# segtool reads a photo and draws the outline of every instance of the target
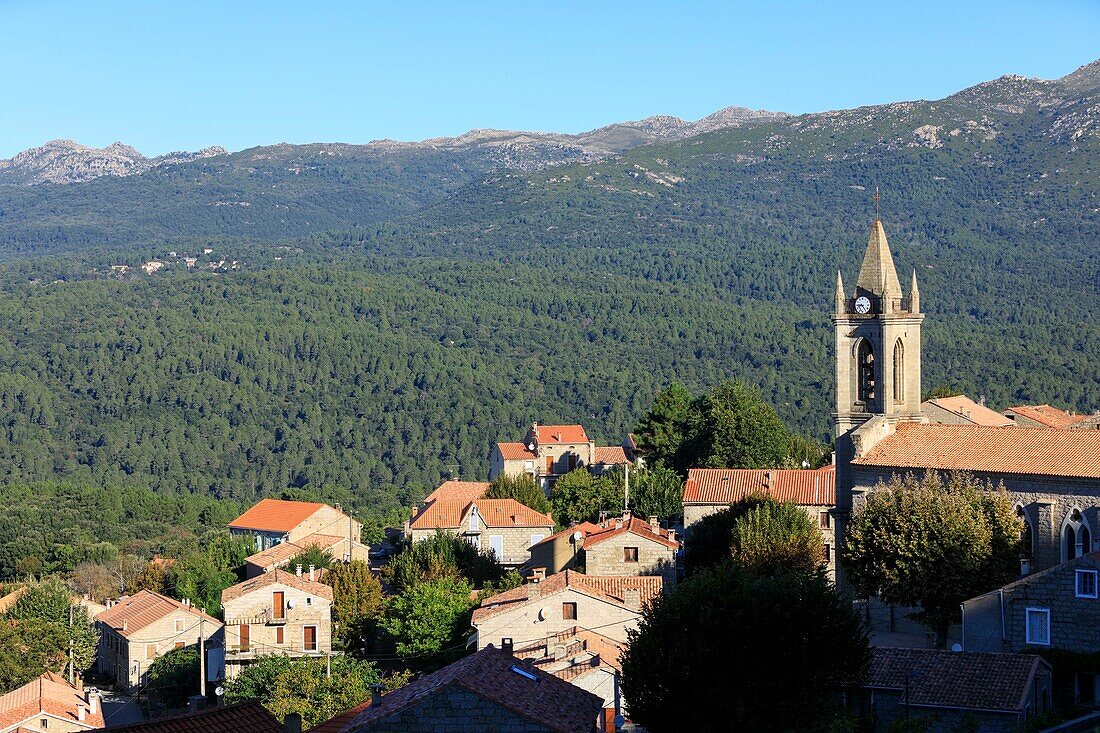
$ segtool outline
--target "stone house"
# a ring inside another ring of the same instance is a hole
[[[1015,423],[1007,417],[964,395],[957,395],[952,397],[934,398],[927,400],[920,405],[923,413],[931,423],[944,424],[1000,426],[1010,426]]]
[[[331,655],[331,621],[332,587],[320,582],[320,572],[311,567],[305,572],[299,567],[293,572],[275,569],[225,589],[222,594],[225,623],[225,672],[227,680],[237,676],[242,668],[262,656],[275,654],[296,657],[321,657]]]
[[[370,547],[355,540],[349,541],[349,537],[320,534],[313,534],[294,542],[282,542],[248,557],[245,561],[245,578],[253,578],[276,568],[285,568],[292,559],[311,548],[316,548],[326,553],[337,561],[346,562],[355,560],[369,563]]]
[[[491,644],[500,645],[503,639],[512,639],[523,645],[575,627],[599,631],[601,635],[620,643],[627,642],[627,630],[636,627],[643,605],[662,593],[663,583],[661,576],[594,577],[570,570],[543,577],[537,569],[526,584],[488,598],[473,612],[472,624],[476,632],[476,643],[479,650]]]
[[[548,493],[557,478],[577,468],[586,467],[594,473],[600,474],[616,466],[633,462],[633,442],[628,440],[625,446],[598,447],[588,436],[583,426],[577,424],[567,425],[542,425],[535,422],[522,442],[503,442],[495,444],[490,456],[490,481],[503,474],[510,476],[529,475],[538,486]]]
[[[1013,424],[1021,427],[1061,429],[1078,429],[1082,427],[1092,427],[1088,416],[1075,414],[1046,404],[1040,405],[1024,405],[1007,408],[1004,412],[1004,416]]]
[[[891,731],[899,720],[906,719],[926,726],[919,729],[933,733],[953,733],[960,730],[978,730],[984,733],[1020,733],[1030,719],[1044,714],[1051,709],[1051,666],[1037,655],[976,653],[925,649],[900,649],[876,647],[871,650],[872,656],[867,682],[849,695],[849,704],[853,711],[872,723],[875,733]]]
[[[280,722],[256,699],[233,704],[217,706],[194,712],[159,718],[154,720],[116,725],[95,732],[97,733],[288,733],[301,730],[301,716],[293,713],[287,715],[284,722]]]
[[[801,507],[821,533],[825,553],[826,567],[831,576],[836,572],[835,541],[832,516],[836,500],[836,466],[828,465],[819,469],[689,469],[683,496],[685,537],[690,535],[692,525],[705,517],[726,509],[732,504],[755,494],[767,495],[781,502],[791,502]]]
[[[186,601],[181,602],[148,590],[142,590],[132,596],[120,598],[97,616],[95,622],[100,634],[97,656],[97,668],[100,673],[113,677],[119,687],[132,690],[146,683],[148,668],[156,658],[174,649],[199,644],[200,637],[207,646],[213,636],[219,635],[223,624]]]
[[[602,706],[601,698],[544,671],[530,662],[513,656],[510,649],[487,647],[374,700],[343,728],[344,733],[577,733],[595,733]]]
[[[75,686],[54,672],[46,672],[33,680],[5,694],[0,697],[0,733],[30,733],[34,731],[48,731],[52,733],[72,733],[97,729],[105,726],[100,694],[92,688],[85,689],[79,678]]]
[[[1100,652],[1100,552],[1093,552],[1068,562],[1024,577],[1001,588],[963,602],[962,644],[966,651],[1010,652],[1031,651],[1047,648],[1094,654]],[[1074,704],[1091,706],[1100,703],[1100,668],[1089,671],[1080,671],[1065,683],[1073,689],[1061,690]]]
[[[647,522],[628,514],[611,520],[603,519],[600,524],[586,522],[550,536],[531,548],[530,568],[543,568],[546,573],[553,574],[564,569],[583,570],[588,576],[661,575],[666,588],[674,587],[677,577],[677,554],[681,546],[675,536],[675,531],[662,529],[654,516]]]
[[[512,499],[471,498],[476,491],[480,497],[488,487],[488,483],[448,482],[432,493],[406,524],[404,536],[413,542],[431,538],[438,530],[464,537],[481,551],[491,551],[504,566],[517,567],[527,562],[531,545],[539,542],[553,531],[554,523],[551,518]]]
[[[264,498],[228,525],[231,535],[255,537],[257,553],[284,542],[299,542],[310,536],[319,534],[351,538],[353,544],[361,541],[362,524],[346,514],[340,508],[321,503],[292,501]]]

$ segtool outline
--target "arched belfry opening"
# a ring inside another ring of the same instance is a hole
[[[1062,555],[1065,562],[1091,552],[1092,542],[1092,532],[1079,507],[1074,507],[1067,515],[1063,522],[1062,533]]]
[[[902,341],[899,337],[894,346],[893,353],[893,399],[895,403],[905,403],[905,383],[904,346]]]
[[[876,399],[875,357],[873,346],[869,339],[861,339],[858,345],[857,352],[857,400],[864,403],[870,403]]]

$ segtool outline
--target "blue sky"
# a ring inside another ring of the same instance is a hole
[[[100,147],[119,139],[149,154],[220,144],[234,150],[261,144],[325,141],[363,143],[376,138],[414,139],[455,134],[479,127],[578,132],[612,122],[662,113],[695,119],[732,104],[798,113],[917,98],[935,98],[1007,72],[1054,79],[1100,56],[1100,0],[905,3],[805,2],[569,2],[247,2],[65,2],[0,0],[0,158],[60,136]]]

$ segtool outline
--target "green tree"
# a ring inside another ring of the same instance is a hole
[[[464,634],[469,627],[472,611],[478,602],[473,596],[473,587],[462,578],[445,577],[413,584],[387,600],[380,624],[393,639],[398,653],[402,655],[419,656],[437,655],[443,652],[453,652],[462,647]]]
[[[287,563],[287,567],[292,569],[300,565],[307,570],[311,565],[317,568],[330,568],[334,561],[332,554],[328,551],[314,545],[308,547],[296,555]]]
[[[729,563],[700,572],[678,585],[672,594],[644,609],[638,628],[629,632],[629,645],[622,658],[622,688],[633,721],[654,733],[685,730],[722,732],[732,730],[802,731],[819,730],[840,715],[837,688],[862,679],[869,662],[868,638],[857,615],[820,572],[758,575]]]
[[[365,651],[373,634],[373,628],[382,608],[382,590],[380,582],[372,573],[368,564],[358,560],[348,563],[336,563],[323,576],[322,581],[333,588],[332,618],[334,627],[333,636],[337,645],[345,651]]]
[[[511,498],[541,513],[550,514],[552,509],[549,499],[541,489],[537,487],[529,474],[525,473],[513,476],[501,474],[496,477],[485,494],[486,498],[498,499]]]
[[[169,708],[180,708],[186,705],[190,697],[200,693],[198,680],[200,668],[197,646],[187,646],[171,650],[155,659],[148,669],[148,693],[158,699]]]
[[[789,434],[773,408],[762,400],[757,391],[739,380],[731,380],[720,384],[697,400],[696,415],[689,438],[677,456],[678,467],[683,475],[689,467],[737,468],[764,468],[780,466],[787,455],[790,441]]]
[[[73,603],[71,591],[58,577],[52,576],[30,586],[27,590],[7,612],[4,617],[14,627],[24,627],[14,635],[23,639],[29,658],[37,661],[27,661],[28,670],[36,676],[49,668],[59,672],[67,662],[70,644],[72,648],[74,670],[82,672],[94,664],[99,634],[83,606]],[[56,659],[63,659],[60,667],[40,667],[36,664],[54,664]],[[40,639],[31,641],[36,633]]]
[[[887,602],[922,608],[916,618],[936,632],[938,642],[944,643],[949,625],[960,620],[960,602],[1012,581],[1018,574],[1018,548],[1023,527],[1006,492],[965,472],[953,472],[944,477],[932,470],[921,476],[894,477],[888,485],[879,484],[853,514],[841,558],[857,591],[869,596],[877,593]]]
[[[738,517],[733,526],[729,553],[734,563],[752,572],[771,574],[781,570],[805,572],[812,572],[821,568],[825,563],[823,543],[820,532],[804,510],[798,505],[769,498]]]
[[[650,408],[638,422],[635,433],[639,448],[650,461],[660,461],[672,466],[688,436],[692,424],[695,398],[687,388],[679,383],[674,383],[659,392]]]
[[[690,533],[686,536],[684,546],[684,560],[685,570],[689,575],[699,570],[711,568],[731,560],[734,528],[739,519],[751,510],[764,504],[772,499],[762,494],[753,494],[722,510],[709,515],[692,525]]]
[[[392,559],[390,565],[383,571],[386,577],[399,591],[421,582],[445,578],[460,578],[466,580],[476,589],[500,582],[505,573],[503,566],[488,552],[481,552],[464,538],[438,530],[433,536],[408,545]]]
[[[562,527],[585,521],[595,521],[601,511],[616,513],[623,511],[624,497],[621,482],[617,483],[608,476],[595,476],[584,468],[578,468],[558,478],[550,492],[550,500],[555,521]]]
[[[211,615],[219,615],[221,608],[221,594],[224,589],[239,582],[241,576],[239,572],[243,566],[246,557],[255,551],[254,541],[248,537],[232,537],[225,533],[219,533],[212,538],[203,549],[179,560],[171,566],[168,573],[167,586],[176,597],[188,599]]]
[[[29,682],[47,670],[62,674],[68,662],[68,635],[64,626],[36,619],[27,619],[17,622],[11,621],[0,623],[0,689],[10,690]]]
[[[658,463],[637,469],[630,469],[629,478],[629,503],[631,512],[635,515],[644,518],[655,516],[664,519],[680,517],[683,513],[683,483],[675,471]],[[604,475],[615,484],[617,493],[624,490],[625,471],[619,466]]]
[[[225,682],[225,701],[229,704],[257,698],[278,720],[291,713],[301,714],[304,728],[312,727],[370,698],[372,685],[380,683],[387,689],[395,689],[409,680],[408,674],[391,675],[385,678],[373,663],[341,655],[330,658],[331,677],[323,659],[294,659],[284,656],[266,656],[245,667],[239,676]]]

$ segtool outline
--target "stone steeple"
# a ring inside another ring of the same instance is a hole
[[[840,270],[838,270],[835,297],[836,313],[844,313],[846,306],[846,295],[842,276]]]
[[[884,298],[902,298],[902,290],[881,220],[876,219],[873,224],[868,244],[857,281],[857,296],[862,294],[873,295]]]
[[[915,268],[912,273],[910,296],[909,311],[912,313],[920,313],[920,297]]]

